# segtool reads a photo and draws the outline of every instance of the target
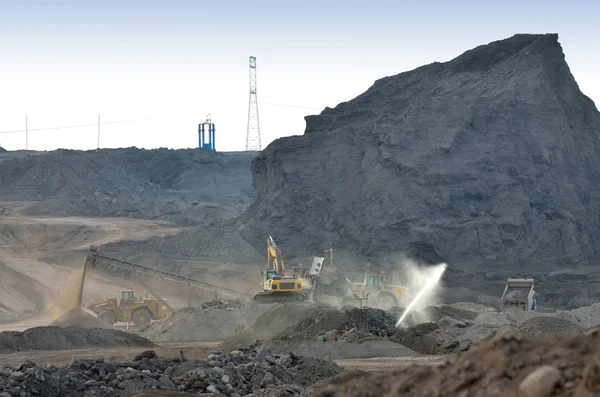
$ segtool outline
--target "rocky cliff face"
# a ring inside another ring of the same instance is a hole
[[[448,261],[453,267],[492,266],[562,265],[596,260],[600,253],[600,116],[593,102],[581,92],[568,67],[556,34],[520,35],[475,48],[446,63],[435,63],[377,81],[369,90],[352,100],[324,110],[320,115],[306,117],[306,134],[274,141],[252,163],[255,198],[250,208],[243,216],[242,235],[259,248],[268,233],[290,254],[332,247],[346,249],[363,256],[402,252],[411,257],[431,262]]]

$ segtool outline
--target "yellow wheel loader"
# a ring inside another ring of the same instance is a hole
[[[267,262],[266,269],[262,272],[263,278],[262,284],[263,288],[263,292],[255,295],[254,300],[261,303],[270,303],[301,302],[306,300],[307,296],[302,287],[302,280],[296,276],[286,276],[283,261],[279,249],[270,235],[267,240]]]
[[[166,317],[169,313],[169,309],[165,302],[161,302],[161,300],[156,298],[145,298],[135,297],[135,290],[122,290],[119,299],[112,298],[107,300],[91,304],[87,308],[95,313],[102,320],[112,325],[118,322],[123,322],[132,321],[136,327],[149,324],[153,319],[156,320]]]
[[[360,298],[366,299],[368,294],[368,302],[373,304],[376,307],[385,310],[400,306],[406,307],[410,302],[412,298],[411,293],[409,288],[397,285],[386,284],[385,274],[382,270],[380,273],[374,273],[366,274],[362,283],[353,283],[350,289],[352,293],[357,295]],[[349,296],[344,300],[344,304],[355,304],[353,297]]]

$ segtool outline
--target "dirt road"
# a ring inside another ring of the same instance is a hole
[[[115,348],[92,348],[72,350],[52,351],[36,351],[22,352],[7,354],[0,354],[0,366],[10,365],[15,366],[21,365],[24,361],[29,360],[33,361],[39,364],[52,365],[66,365],[74,358],[97,358],[102,357],[107,361],[116,361],[123,362],[132,361],[138,354],[147,349],[139,347],[132,347],[128,348],[120,347]],[[196,342],[183,344],[177,343],[168,343],[162,344],[153,349],[160,356],[175,358],[180,356],[180,351],[182,349],[187,359],[204,359],[219,346],[219,342]]]
[[[95,358],[102,357],[107,361],[132,361],[136,355],[147,349],[136,347],[120,348],[93,348],[57,351],[34,351],[5,354],[0,354],[0,366],[8,365],[17,366],[28,360],[47,365],[66,365],[74,358]],[[340,366],[349,370],[362,370],[372,372],[386,372],[417,364],[426,365],[438,365],[449,357],[440,356],[422,356],[418,357],[392,357],[378,358],[333,360]],[[187,359],[204,359],[219,347],[220,342],[188,342],[186,343],[162,343],[154,349],[159,356],[170,357],[179,357],[181,349]]]
[[[334,360],[338,365],[348,370],[361,370],[371,372],[386,372],[395,370],[414,365],[439,365],[446,361],[451,356],[419,356],[417,357],[383,357],[352,359],[348,359]]]

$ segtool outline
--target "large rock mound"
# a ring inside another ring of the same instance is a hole
[[[600,232],[599,203],[594,199],[600,192],[600,116],[593,102],[581,92],[568,67],[556,34],[519,35],[473,49],[446,63],[435,63],[377,81],[369,90],[352,100],[324,110],[320,115],[307,117],[305,135],[279,139],[267,147],[252,163],[255,196],[251,207],[243,216],[245,237],[258,247],[270,233],[288,254],[332,247],[345,248],[364,255],[398,252],[429,262],[447,261],[456,266],[497,266],[532,264],[559,264],[593,260],[599,258]]]

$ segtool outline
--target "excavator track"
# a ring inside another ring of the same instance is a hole
[[[254,296],[254,301],[261,303],[273,303],[296,302],[302,302],[308,299],[304,292],[279,292],[275,293],[271,292],[262,292]]]

